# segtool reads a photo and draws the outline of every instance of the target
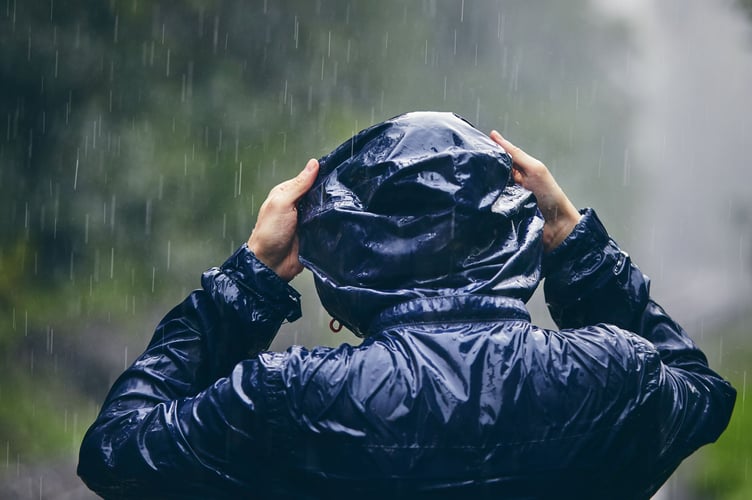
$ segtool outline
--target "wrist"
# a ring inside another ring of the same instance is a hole
[[[579,261],[585,253],[591,252],[598,248],[602,248],[609,243],[610,239],[605,228],[598,218],[594,210],[590,208],[581,210],[581,219],[566,239],[550,251],[544,251],[542,274],[547,278],[551,273],[571,265],[571,261]]]
[[[277,263],[272,260],[264,253],[263,249],[258,246],[252,237],[247,241],[246,246],[250,252],[251,251],[256,258],[258,260],[267,267],[272,270],[276,272],[275,268]]]
[[[575,209],[573,214],[570,210],[565,216],[560,216],[552,223],[547,222],[544,226],[543,238],[544,252],[549,253],[558,247],[572,232],[580,220],[581,216]]]
[[[252,292],[253,296],[264,298],[264,302],[272,307],[272,309],[284,311],[284,315],[288,321],[293,321],[300,316],[299,305],[299,293],[288,284],[288,280],[286,280],[261,260],[247,244],[237,249],[222,265],[218,270],[236,283],[243,289]]]

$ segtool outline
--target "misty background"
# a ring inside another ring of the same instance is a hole
[[[748,147],[752,139],[752,1],[548,0],[440,0],[360,2],[340,0],[146,2],[142,0],[0,0],[0,498],[90,498],[75,474],[78,446],[115,377],[143,351],[159,319],[199,283],[201,271],[220,263],[249,236],[259,207],[270,187],[296,174],[309,157],[321,157],[362,128],[409,110],[454,110],[487,132],[494,128],[547,164],[577,207],[594,206],[612,235],[652,279],[652,294],[707,352],[712,367],[731,380],[739,392],[733,421],[718,443],[705,447],[684,463],[656,498],[740,499],[752,497],[752,442],[745,390],[752,352],[749,336],[752,264],[752,204]],[[304,318],[284,327],[271,348],[358,341],[348,333],[333,335],[307,272],[291,283],[303,294]],[[535,322],[552,328],[541,292],[529,304]]]

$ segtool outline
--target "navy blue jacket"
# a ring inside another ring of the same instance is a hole
[[[681,328],[648,295],[648,281],[609,236],[589,209],[571,236],[546,259],[546,296],[561,332],[534,327],[521,300],[479,295],[430,297],[403,303],[381,313],[376,321],[379,332],[357,346],[290,348],[285,353],[259,352],[270,343],[282,321],[299,316],[298,294],[242,247],[224,265],[203,274],[203,290],[195,291],[163,319],[145,353],[117,380],[82,445],[78,472],[87,484],[104,497],[244,498],[354,496],[476,496],[492,498],[647,498],[658,489],[683,458],[702,445],[716,439],[728,423],[736,392],[708,367],[705,357]]]
[[[205,498],[575,498],[648,498],[688,454],[719,436],[729,422],[736,391],[708,367],[705,357],[686,334],[649,296],[649,281],[610,238],[592,210],[586,210],[573,232],[556,250],[542,258],[542,221],[533,195],[510,182],[511,157],[461,117],[447,113],[422,112],[405,114],[365,130],[322,159],[318,180],[299,205],[300,259],[313,271],[319,296],[327,310],[365,340],[360,345],[265,352],[282,322],[300,317],[299,295],[242,246],[223,266],[204,273],[201,286],[162,320],[144,354],[116,381],[82,445],[78,472],[90,488],[106,497]],[[543,276],[551,315],[562,330],[548,331],[532,325],[524,304]]]

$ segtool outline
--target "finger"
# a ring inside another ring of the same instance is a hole
[[[526,153],[506,139],[497,131],[493,130],[489,136],[506,151],[512,158],[516,163],[523,156],[527,156]]]
[[[516,164],[513,154],[520,150],[513,145],[507,140],[496,130],[492,130],[489,135],[491,139],[499,145],[512,157],[513,163],[511,171],[511,175],[514,182],[521,185],[524,181],[525,171]]]
[[[294,204],[311,188],[318,174],[319,164],[316,159],[310,159],[307,163],[305,167],[297,176],[278,185],[273,189],[277,201],[283,204]]]
[[[535,158],[529,155],[506,139],[497,131],[493,130],[490,134],[491,139],[502,147],[511,157],[515,166],[517,166],[520,174],[525,175],[527,174],[527,170],[539,163]]]
[[[498,131],[494,130],[490,133],[491,139],[498,144],[504,149],[512,156],[512,153],[523,152],[515,146],[509,141],[502,136]]]
[[[299,241],[297,235],[295,235],[289,250],[285,272],[285,277],[288,281],[292,279],[303,271],[304,267],[299,259]]]
[[[525,176],[524,176],[522,171],[518,168],[514,166],[511,170],[511,173],[513,181],[518,184],[522,184],[524,181]]]
[[[500,145],[505,140],[497,130],[492,130],[489,135],[491,139],[495,142]]]

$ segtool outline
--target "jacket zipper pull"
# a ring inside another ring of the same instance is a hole
[[[340,322],[334,318],[332,318],[329,323],[329,326],[330,330],[334,333],[338,333],[342,330],[343,326],[341,322]]]

